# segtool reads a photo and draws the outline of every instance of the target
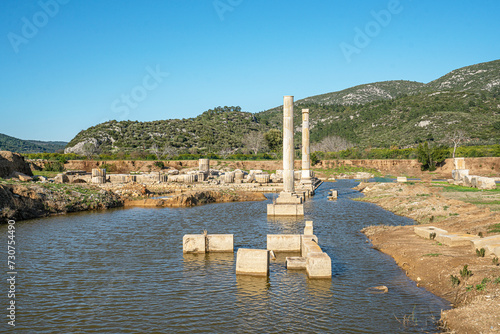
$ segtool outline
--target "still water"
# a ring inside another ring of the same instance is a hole
[[[299,220],[273,220],[267,218],[266,207],[273,195],[265,202],[223,203],[184,209],[120,209],[47,218],[16,223],[17,254],[16,333],[244,333],[408,333],[437,331],[434,321],[439,319],[440,310],[449,308],[448,303],[415,286],[389,257],[373,249],[359,230],[365,226],[376,224],[401,225],[413,223],[410,219],[397,216],[374,205],[350,200],[361,195],[350,188],[356,185],[355,181],[346,180],[333,183],[325,183],[319,188],[315,197],[306,203],[306,216]],[[309,280],[304,272],[286,271],[283,255],[271,263],[269,279],[235,276],[235,254],[182,255],[182,238],[185,233],[234,233],[236,249],[240,247],[266,249],[266,234],[302,233],[305,220],[313,220],[315,232],[322,248],[332,259],[333,276],[331,280]],[[373,294],[365,290],[376,285],[385,285],[390,289],[388,294]],[[339,200],[329,202],[326,197],[329,188],[339,189]],[[7,226],[1,225],[2,245],[7,245]],[[4,331],[8,328],[5,310],[0,327]],[[404,316],[414,319],[411,325],[402,326]],[[7,308],[6,294],[2,293],[2,310]],[[6,251],[1,254],[1,264],[6,263]],[[3,278],[2,291],[8,288]]]

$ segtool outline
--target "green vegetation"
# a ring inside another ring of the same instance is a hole
[[[479,257],[484,257],[485,255],[485,249],[483,248],[479,249],[476,249],[476,255]]]
[[[49,142],[30,140],[24,140],[2,134],[0,134],[0,150],[6,150],[20,153],[41,152],[55,152],[63,150],[67,143],[65,142]]]
[[[423,143],[425,144],[420,143],[417,150],[417,157],[418,161],[422,164],[421,167],[422,170],[434,171],[447,157],[449,153],[448,147],[443,146],[435,147],[433,148],[429,146],[428,142]]]
[[[489,227],[488,232],[489,233],[500,233],[500,223],[496,224],[495,224]]]
[[[55,177],[60,172],[50,171],[32,171],[32,174],[35,176],[43,176],[49,178]]]
[[[439,253],[428,253],[430,254],[425,254],[422,256],[431,257],[437,257],[443,254]]]
[[[432,186],[437,187],[435,186],[443,187],[442,191],[447,192],[491,192],[495,193],[500,192],[500,185],[497,185],[497,189],[483,190],[475,188],[457,185],[449,184],[445,182],[432,182]]]

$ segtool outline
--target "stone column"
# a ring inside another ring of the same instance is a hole
[[[309,128],[309,109],[302,109],[302,180],[311,179],[310,166],[310,151]]]
[[[293,96],[284,96],[283,126],[283,172],[284,192],[289,193],[294,193],[294,155],[293,132]]]

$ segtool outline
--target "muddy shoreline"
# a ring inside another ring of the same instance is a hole
[[[362,231],[370,240],[374,248],[392,257],[395,261],[417,285],[450,302],[454,309],[443,311],[440,322],[446,330],[457,333],[500,333],[500,266],[496,265],[492,257],[478,257],[470,246],[449,247],[432,240],[419,237],[413,233],[413,226],[389,226],[379,225],[366,228]],[[489,232],[492,226],[500,222],[500,214],[487,208],[478,208],[476,205],[449,198],[438,185],[427,183],[406,184],[388,183],[384,184],[362,183],[356,189],[362,191],[366,196],[358,200],[374,203],[394,213],[414,219],[419,223],[448,230],[449,232],[479,234],[486,236],[495,235]],[[466,264],[473,275],[465,278],[460,274]],[[451,278],[452,275],[460,279],[459,285],[453,285]]]

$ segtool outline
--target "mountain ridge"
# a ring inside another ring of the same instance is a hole
[[[500,59],[456,69],[426,84],[414,81],[402,80],[385,81],[360,85],[339,91],[308,97],[294,102],[295,107],[311,108],[311,139],[314,143],[331,134],[341,136],[360,146],[411,146],[423,140],[444,141],[445,133],[457,129],[464,130],[469,137],[479,143],[494,141],[500,136],[497,132],[500,110]],[[281,127],[281,106],[254,114],[243,111],[238,107],[230,107],[225,111],[220,107],[207,111],[196,117],[182,120],[164,120],[152,122],[111,121],[99,124],[82,131],[68,143],[65,152],[81,153],[84,143],[91,143],[105,151],[129,151],[150,149],[152,145],[173,146],[180,151],[201,153],[240,149],[246,146],[244,136],[255,131],[262,132]],[[294,124],[300,124],[300,116],[296,112]],[[300,125],[294,131],[300,132]]]

